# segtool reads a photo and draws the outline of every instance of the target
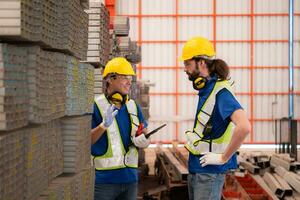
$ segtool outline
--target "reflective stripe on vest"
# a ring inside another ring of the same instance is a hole
[[[233,133],[234,127],[234,123],[230,122],[225,131],[220,137],[215,139],[209,140],[201,140],[204,136],[203,132],[207,124],[210,119],[213,112],[216,100],[216,96],[218,92],[225,88],[227,89],[234,95],[228,82],[229,81],[217,81],[211,93],[201,108],[197,115],[197,121],[195,126],[193,132],[187,131],[186,133],[187,141],[185,146],[192,154],[197,155],[206,152],[210,151],[216,153],[223,153],[230,141]],[[209,145],[211,141],[211,146]]]
[[[127,166],[124,163],[124,157],[126,153],[124,147],[119,129],[116,118],[115,118],[113,122],[106,131],[107,133],[108,144],[108,148],[104,155],[98,156],[92,156],[94,166],[96,170],[108,170],[124,168]],[[127,104],[126,104],[128,112],[130,113],[131,126],[132,132],[137,129],[133,122],[139,124],[139,121],[137,117],[137,106],[133,100],[129,100]],[[101,116],[105,116],[107,109],[110,105],[104,94],[95,98],[95,102],[101,114]],[[132,166],[133,167],[137,167],[137,163]]]

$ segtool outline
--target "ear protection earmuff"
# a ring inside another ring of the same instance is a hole
[[[111,94],[113,95],[108,96],[108,99],[114,102],[116,102],[122,104],[126,104],[128,102],[129,98],[129,96],[127,95],[123,95],[117,92],[115,93]]]
[[[208,80],[204,77],[200,77],[196,78],[193,82],[193,87],[195,90],[199,90],[203,88],[205,85],[207,81]]]

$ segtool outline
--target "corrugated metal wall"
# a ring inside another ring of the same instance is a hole
[[[118,0],[117,5],[117,14],[130,17],[130,37],[142,46],[142,61],[138,68],[138,77],[149,80],[156,85],[151,88],[150,127],[154,127],[163,122],[168,122],[167,134],[155,135],[152,140],[163,142],[169,142],[173,140],[184,141],[184,131],[192,129],[197,101],[197,97],[183,70],[183,65],[176,59],[180,56],[183,43],[192,36],[201,35],[210,39],[216,47],[217,57],[226,61],[230,66],[232,79],[236,82],[234,89],[238,98],[247,112],[253,126],[253,130],[247,140],[248,143],[274,143],[274,119],[288,116],[288,14],[289,0],[283,0],[156,0]],[[300,127],[300,28],[300,0],[295,0],[295,32],[294,36],[295,94],[295,117],[298,121],[298,127]]]

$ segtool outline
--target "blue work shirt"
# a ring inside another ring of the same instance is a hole
[[[129,183],[133,183],[138,181],[138,170],[134,168],[130,168],[126,167],[126,168],[110,170],[95,170],[95,184],[116,184]],[[125,150],[128,151],[128,148],[131,143],[131,137],[130,139],[131,131],[131,126],[130,117],[126,105],[124,104],[120,108],[116,117],[117,122],[120,132]],[[105,132],[98,140],[96,143],[91,146],[91,154],[94,156],[100,156],[106,153],[108,146],[107,132]],[[96,127],[102,123],[103,119],[98,108],[94,102],[94,109],[92,117],[92,129]],[[138,116],[140,123],[144,123],[144,127],[147,128],[147,123],[144,118],[140,107],[138,106]]]
[[[214,110],[211,121],[212,125],[212,131],[214,138],[222,135],[225,131],[227,127],[231,120],[230,118],[234,111],[242,108],[240,104],[232,94],[232,93],[225,88],[217,92],[216,98],[216,102]],[[189,156],[189,162],[188,164],[190,173],[224,173],[231,169],[237,169],[237,164],[236,153],[231,157],[228,162],[223,165],[208,165],[204,167],[201,166],[199,160],[200,156],[196,156],[190,153]],[[197,117],[197,113],[198,115],[200,109],[210,94],[214,87],[217,80],[217,78],[215,75],[206,83],[205,87],[200,90],[198,94],[199,98],[195,120],[194,125],[195,128]]]

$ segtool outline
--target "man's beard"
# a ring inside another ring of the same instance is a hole
[[[187,76],[188,74],[188,78],[191,82],[192,81],[196,80],[199,76],[199,72],[195,71],[194,71],[191,73],[186,72]]]

